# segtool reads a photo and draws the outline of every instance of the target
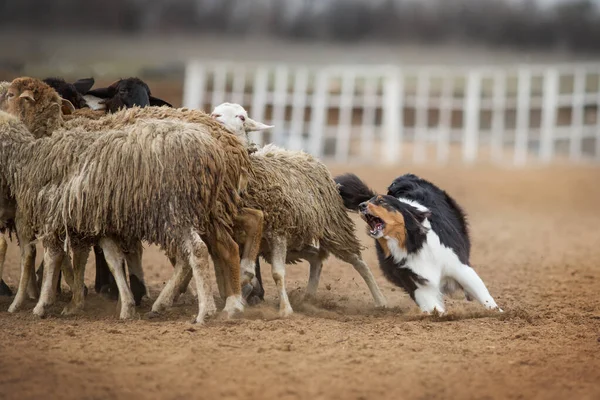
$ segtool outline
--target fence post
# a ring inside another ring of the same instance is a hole
[[[402,129],[403,127],[403,98],[404,94],[402,73],[400,69],[396,68],[391,68],[384,78],[383,89],[383,102],[382,106],[383,118],[383,136],[382,147],[383,161],[386,163],[394,163],[401,159]]]
[[[559,71],[555,68],[549,68],[545,71],[544,78],[543,101],[541,129],[541,140],[539,154],[540,158],[544,163],[548,163],[552,160],[554,152],[554,130],[556,126],[557,103],[559,86]]]
[[[365,78],[363,92],[363,108],[362,121],[361,144],[361,158],[364,160],[373,160],[373,150],[374,130],[377,102],[377,77],[373,74],[365,72]]]
[[[211,102],[211,110],[216,106],[224,102],[225,98],[227,71],[228,66],[225,64],[217,64],[214,68],[213,90]]]
[[[245,97],[245,91],[246,75],[245,69],[243,65],[236,65],[233,71],[233,80],[232,89],[231,100],[226,100],[238,104],[244,105]]]
[[[454,86],[453,75],[449,74],[443,77],[441,96],[440,100],[438,132],[437,155],[437,161],[440,163],[446,163],[449,157],[450,135],[452,127],[452,120],[453,100],[454,96],[453,91]]]
[[[530,109],[531,83],[531,70],[527,67],[520,67],[518,74],[518,83],[516,129],[514,155],[514,163],[517,165],[521,165],[525,163],[527,158],[528,139],[529,133]]]
[[[183,107],[194,109],[203,109],[204,107],[203,101],[206,83],[206,72],[202,64],[198,61],[191,61],[186,65],[184,83],[184,92]]]
[[[275,74],[275,83],[273,99],[273,125],[275,126],[274,130],[273,141],[275,144],[281,146],[286,144],[283,141],[283,135],[287,127],[285,123],[285,114],[286,110],[288,93],[287,94],[288,84],[288,67],[285,65],[280,65],[276,67]]]
[[[264,121],[268,87],[268,71],[267,67],[259,65],[256,70],[254,79],[251,112],[253,118],[258,121]],[[263,136],[263,132],[251,132],[249,136],[251,141],[260,146],[264,143]]]
[[[572,104],[572,110],[571,129],[569,154],[572,161],[581,161],[582,151],[583,119],[584,103],[584,99],[586,91],[585,83],[586,79],[586,70],[579,66],[575,71],[574,76],[574,82]]]
[[[306,103],[308,79],[308,69],[305,67],[300,67],[296,72],[293,97],[292,102],[292,116],[288,148],[292,150],[301,150],[303,147],[303,140],[302,136],[304,124],[305,107]]]
[[[493,103],[491,146],[491,156],[494,161],[499,162],[502,160],[503,156],[504,135],[505,123],[506,91],[506,72],[502,70],[497,70],[494,76]]]
[[[474,162],[477,158],[478,144],[479,119],[481,99],[481,76],[479,71],[475,70],[469,70],[467,80],[466,94],[464,104],[464,122],[463,155],[463,160],[468,163]]]
[[[329,90],[329,72],[327,68],[324,68],[317,72],[313,89],[310,128],[310,140],[309,145],[310,153],[317,157],[322,157],[323,149],[323,135],[325,126],[327,123],[326,119],[328,108],[327,106]]]
[[[420,163],[426,161],[426,145],[428,129],[428,103],[431,77],[429,71],[423,69],[418,72],[415,102],[415,115],[414,138],[414,148],[413,159],[416,163]]]
[[[339,116],[336,143],[335,160],[340,163],[347,162],[350,148],[350,138],[352,127],[352,116],[356,74],[354,70],[348,69],[342,74],[342,81],[339,106]]]

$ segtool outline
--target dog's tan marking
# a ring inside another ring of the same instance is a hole
[[[381,206],[376,205],[372,203],[368,203],[367,207],[370,213],[384,221],[385,225],[383,232],[384,236],[395,238],[401,248],[405,249],[406,234],[404,218],[400,212],[391,211]]]

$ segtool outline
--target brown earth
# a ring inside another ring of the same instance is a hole
[[[561,167],[515,170],[484,167],[470,169],[457,167],[441,169],[410,168],[447,189],[465,206],[471,220],[473,243],[472,262],[505,313],[486,312],[479,305],[449,298],[447,318],[423,317],[407,295],[384,280],[377,266],[373,243],[365,236],[363,223],[358,221],[359,236],[368,247],[364,254],[392,308],[376,311],[365,284],[351,267],[333,259],[326,263],[316,304],[303,304],[300,299],[308,276],[306,264],[290,266],[287,280],[296,313],[286,320],[277,319],[275,292],[267,264],[264,268],[267,303],[247,310],[243,318],[229,321],[214,319],[201,326],[190,324],[197,305],[189,293],[161,320],[118,321],[115,316],[115,304],[91,292],[83,316],[59,317],[68,295],[63,295],[48,319],[40,320],[31,315],[32,301],[16,316],[0,311],[0,399],[60,398],[65,399],[201,398],[412,399],[600,399],[600,170],[589,167]],[[156,296],[171,272],[167,259],[152,247],[143,255],[152,297]],[[379,191],[407,168],[357,167],[353,169]],[[13,289],[18,277],[16,244],[10,246],[5,278]],[[10,298],[0,298],[0,310],[7,310]],[[139,315],[148,311],[152,301],[145,300]],[[88,268],[87,284],[93,283],[93,268]],[[335,174],[351,169],[334,167]]]

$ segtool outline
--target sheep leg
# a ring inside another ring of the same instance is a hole
[[[45,249],[44,254],[44,273],[39,301],[33,310],[33,314],[43,318],[46,314],[47,307],[53,304],[56,298],[56,288],[59,278],[60,267],[63,261],[65,254],[61,247],[56,245],[48,245],[44,244]]]
[[[131,291],[127,282],[123,266],[125,263],[125,256],[123,252],[116,242],[110,238],[102,237],[98,243],[102,249],[107,261],[108,266],[114,277],[118,288],[121,306],[120,319],[132,319],[135,315],[135,302]]]
[[[36,250],[35,245],[29,244],[21,244],[21,273],[16,296],[9,308],[8,311],[12,313],[19,310],[24,302],[27,296],[29,282],[33,281],[35,285],[35,260]]]
[[[213,261],[224,266],[223,270],[224,278],[224,286],[226,297],[226,304],[223,310],[229,319],[238,312],[243,311],[244,307],[241,295],[240,278],[240,261],[238,247],[237,243],[228,235],[221,241],[211,238],[209,243],[212,250]]]
[[[173,274],[166,284],[153,304],[151,311],[147,313],[147,317],[151,318],[156,316],[166,309],[171,307],[184,282],[186,283],[185,288],[189,282],[188,278],[193,273],[188,263],[182,262],[182,256],[175,258],[169,258],[174,267]]]
[[[226,300],[227,296],[225,289],[225,279],[224,268],[221,261],[217,257],[213,257],[213,263],[215,276],[218,289],[219,293],[221,299]]]
[[[264,295],[265,293],[262,281],[260,263],[260,257],[257,257],[256,260],[255,276],[251,283],[252,290],[248,295],[244,297],[249,305],[255,305],[259,303],[264,300]]]
[[[139,306],[143,297],[147,294],[146,286],[144,280],[144,274],[142,266],[142,257],[143,249],[140,241],[136,241],[133,245],[130,251],[125,254],[129,273],[130,286],[133,294],[136,306]]]
[[[246,240],[243,247],[242,254],[242,258],[240,263],[241,279],[241,286],[243,290],[246,285],[250,286],[250,293],[252,288],[250,284],[255,275],[255,261],[259,254],[262,237],[264,216],[262,211],[248,208],[243,208],[235,221],[235,228],[244,230],[246,236]]]
[[[82,311],[84,307],[85,292],[84,277],[86,264],[90,250],[89,246],[78,246],[73,248],[73,258],[72,262],[73,266],[73,282],[71,286],[72,296],[70,303],[66,305],[62,312],[62,315],[71,315],[76,314]],[[64,261],[62,267],[64,268]]]
[[[196,232],[192,232],[192,237],[188,244],[189,257],[188,262],[191,267],[196,285],[199,310],[195,322],[200,324],[204,323],[205,317],[215,312],[216,308],[212,294],[208,278],[208,250],[206,245]]]
[[[7,242],[5,237],[2,233],[0,236],[0,296],[12,296],[12,292],[10,289],[2,279],[3,273],[3,269],[6,255],[7,247]]]
[[[73,292],[74,280],[75,280],[73,266],[72,266],[70,254],[67,252],[62,262],[61,266],[61,270],[62,276],[65,281],[71,290]],[[60,279],[57,286],[57,293],[60,293]],[[87,261],[87,256],[86,259]]]
[[[43,258],[39,265],[35,274],[36,279],[30,280],[28,287],[28,291],[29,297],[33,299],[37,298],[37,294],[41,291],[42,282],[44,274],[44,263]],[[68,259],[63,259],[63,264],[60,269],[56,287],[56,291],[59,295],[61,292],[61,277],[66,273],[65,279],[70,288],[73,281],[70,262]],[[67,268],[63,268],[65,263],[68,264]]]
[[[272,253],[271,267],[272,265],[272,275],[279,293],[280,301],[279,313],[281,317],[286,317],[292,314],[293,312],[287,293],[285,283],[285,273],[287,249],[287,244],[285,239],[281,237],[273,238],[271,245]]]
[[[351,264],[355,269],[361,276],[366,283],[374,299],[375,303],[377,307],[386,307],[387,302],[375,280],[375,279],[371,271],[366,264],[359,255],[354,254],[345,261]]]
[[[305,297],[306,300],[310,299],[314,299],[316,296],[320,280],[324,258],[326,258],[327,254],[320,251],[318,254],[305,255],[305,259],[309,261],[310,269],[309,275],[309,279],[306,290]]]

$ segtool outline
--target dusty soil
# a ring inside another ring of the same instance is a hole
[[[76,317],[58,316],[69,294],[63,295],[47,320],[33,318],[31,301],[26,310],[14,315],[0,311],[0,399],[58,398],[67,399],[197,398],[360,399],[400,398],[405,399],[457,398],[464,399],[600,399],[600,170],[583,166],[520,170],[481,168],[410,169],[443,186],[464,205],[470,216],[474,246],[471,260],[505,314],[486,312],[479,305],[449,298],[447,318],[423,317],[407,295],[384,280],[379,271],[372,242],[365,236],[363,224],[358,220],[359,235],[368,247],[364,254],[392,308],[376,311],[365,284],[351,267],[331,258],[325,265],[317,302],[304,305],[301,300],[308,273],[306,263],[289,267],[287,280],[296,313],[285,321],[277,317],[275,292],[267,265],[263,266],[267,293],[267,303],[247,310],[243,318],[229,321],[214,319],[201,326],[190,324],[197,307],[190,293],[160,320],[146,320],[143,316],[152,303],[145,299],[139,320],[122,322],[115,318],[115,304],[91,292],[83,315]],[[147,248],[143,258],[152,297],[156,297],[172,269],[157,249]],[[358,167],[353,169],[380,191],[406,168]],[[16,245],[11,245],[7,262],[6,281],[14,288],[18,275]],[[11,299],[0,298],[0,310],[6,310]],[[87,284],[93,283],[93,268],[88,268]],[[336,174],[349,168],[331,167]]]

